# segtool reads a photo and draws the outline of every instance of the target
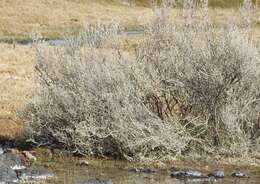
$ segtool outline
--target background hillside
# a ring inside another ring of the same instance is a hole
[[[138,27],[138,25],[142,25],[148,19],[151,14],[151,11],[148,7],[150,0],[135,0],[137,6],[133,7],[127,6],[125,2],[129,2],[134,0],[36,0],[0,0],[0,37],[27,37],[35,29],[40,29],[45,36],[52,37],[61,36],[64,31],[70,29],[78,27],[86,22],[91,23],[98,22],[105,22],[113,20],[119,22],[127,27],[132,28]],[[224,8],[237,7],[241,2],[241,0],[210,0],[210,6],[219,9],[214,12],[223,17],[228,16],[229,12],[224,12],[218,7]],[[253,0],[258,1],[260,0]]]

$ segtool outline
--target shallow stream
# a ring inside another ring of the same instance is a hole
[[[237,167],[220,168],[224,169],[226,176],[224,179],[220,179],[216,181],[194,180],[180,180],[171,178],[170,173],[167,169],[163,169],[158,172],[154,173],[139,173],[131,172],[126,168],[131,168],[132,164],[125,162],[119,161],[115,161],[99,160],[89,161],[89,166],[77,166],[76,161],[67,161],[63,160],[65,161],[57,163],[53,170],[56,176],[55,183],[66,184],[72,184],[78,181],[85,181],[99,178],[97,179],[111,180],[115,184],[186,184],[193,183],[202,184],[206,183],[227,184],[260,184],[260,172],[259,168],[239,168],[244,172],[249,174],[250,178],[238,179],[240,178],[232,178],[230,175]],[[191,168],[197,169],[203,171],[206,175],[211,169],[206,169],[200,165],[200,167],[191,166]]]
[[[0,38],[0,43],[16,44],[21,45],[32,45],[33,41],[31,38],[15,38],[17,39],[9,38]],[[63,38],[44,38],[43,41],[48,44],[52,46],[62,46],[66,44],[66,40]],[[124,31],[118,34],[118,36],[128,37],[130,36],[134,36],[143,35],[144,33],[144,31],[142,30],[134,30],[132,31]]]

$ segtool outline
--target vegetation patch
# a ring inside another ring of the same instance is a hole
[[[154,17],[145,28],[145,36],[141,43],[136,47],[134,56],[128,54],[115,47],[111,49],[104,49],[105,42],[116,40],[119,28],[117,24],[102,26],[86,26],[77,37],[67,37],[65,46],[52,48],[43,43],[37,44],[38,37],[34,38],[37,52],[37,62],[35,66],[37,87],[32,98],[22,113],[22,118],[27,120],[27,136],[36,144],[53,146],[74,153],[85,155],[103,156],[131,160],[144,160],[148,158],[165,159],[172,159],[180,155],[199,154],[255,157],[259,152],[259,115],[260,57],[259,48],[250,33],[250,12],[253,4],[246,0],[241,10],[241,17],[229,21],[221,27],[213,25],[208,16],[208,4],[195,5],[191,3],[186,3],[183,9],[183,19],[171,21],[169,4],[163,4],[161,8],[155,9]]]

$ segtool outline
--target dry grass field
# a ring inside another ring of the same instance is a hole
[[[22,121],[18,119],[16,115],[16,111],[20,109],[23,104],[30,93],[30,89],[32,88],[32,82],[34,53],[30,47],[24,46],[16,46],[14,49],[13,45],[1,44],[0,47],[1,52],[0,53],[0,136],[13,136],[21,130]]]
[[[36,0],[38,1],[30,0],[0,0],[0,37],[27,37],[35,29],[39,30],[47,37],[59,37],[67,30],[77,27],[85,23],[106,22],[114,21],[119,22],[127,27],[135,27],[139,25],[143,25],[150,17],[152,10],[143,6],[131,7],[121,4],[115,2],[117,1],[105,0]],[[214,19],[221,21],[233,16],[232,11],[218,8],[211,9],[211,14]],[[215,0],[214,0],[210,3],[216,7],[223,5],[227,6],[229,5],[222,2],[230,2],[228,1],[218,1],[217,5]],[[260,22],[259,18],[260,16],[260,11],[258,11],[254,17]],[[147,4],[147,1],[138,1],[138,4]]]
[[[133,27],[144,24],[148,19],[151,14],[151,9],[144,7],[130,7],[118,4],[114,2],[87,0],[29,0],[0,0],[0,38],[9,37],[28,37],[33,29],[38,29],[47,37],[59,37],[68,29],[82,25],[86,22],[90,23],[101,22],[108,22],[113,20],[121,23],[126,26]],[[0,46],[0,136],[5,136],[12,137],[19,133],[22,128],[22,120],[17,118],[17,111],[19,111],[30,96],[33,85],[33,70],[35,55],[34,49],[30,46],[15,45],[2,43]],[[210,15],[216,22],[220,23],[230,17],[237,15],[229,9],[210,9]],[[260,39],[260,9],[254,13],[255,26],[254,30],[256,37]],[[128,47],[126,43],[123,47]]]
[[[151,12],[148,8],[140,7],[132,8],[114,3],[108,3],[104,1],[82,0],[36,0],[38,1],[30,0],[0,0],[0,36],[27,36],[31,33],[33,29],[38,29],[42,31],[45,36],[51,37],[60,36],[64,30],[79,26],[86,22],[90,23],[99,22],[107,22],[113,20],[128,26],[139,25],[147,18]]]

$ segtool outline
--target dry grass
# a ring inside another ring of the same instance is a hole
[[[13,136],[18,133],[21,128],[22,124],[21,120],[18,119],[16,115],[16,111],[19,110],[30,94],[31,89],[32,85],[31,81],[33,73],[33,69],[34,51],[30,47],[26,46],[17,46],[14,49],[13,45],[4,44],[0,44],[0,92],[1,90],[0,97],[0,136]]]
[[[11,1],[7,0],[0,0],[0,36],[28,36],[34,28],[41,29],[46,36],[60,36],[64,30],[82,25],[85,22],[91,23],[99,21],[101,22],[105,22],[113,20],[129,26],[134,25],[142,24],[146,17],[148,17],[150,13],[149,9],[142,7],[133,8],[113,3],[108,3],[101,1],[86,0],[84,1],[80,0],[76,1],[68,0],[14,0]]]
[[[113,20],[122,24],[128,27],[135,27],[144,24],[148,19],[152,11],[148,8],[139,6],[137,7],[129,7],[122,4],[114,3],[117,1],[105,0],[51,0],[7,0],[0,0],[0,37],[15,37],[28,36],[32,31],[34,29],[40,29],[43,33],[44,36],[53,37],[61,36],[66,30],[81,26],[85,22],[91,23],[100,22],[108,22]],[[211,10],[210,13],[215,19],[221,21],[233,16],[235,15],[229,10],[216,8],[218,9]],[[258,11],[255,16],[260,26],[260,11]],[[142,5],[148,3],[145,1],[140,1],[136,4]],[[222,3],[227,1],[221,1]]]

